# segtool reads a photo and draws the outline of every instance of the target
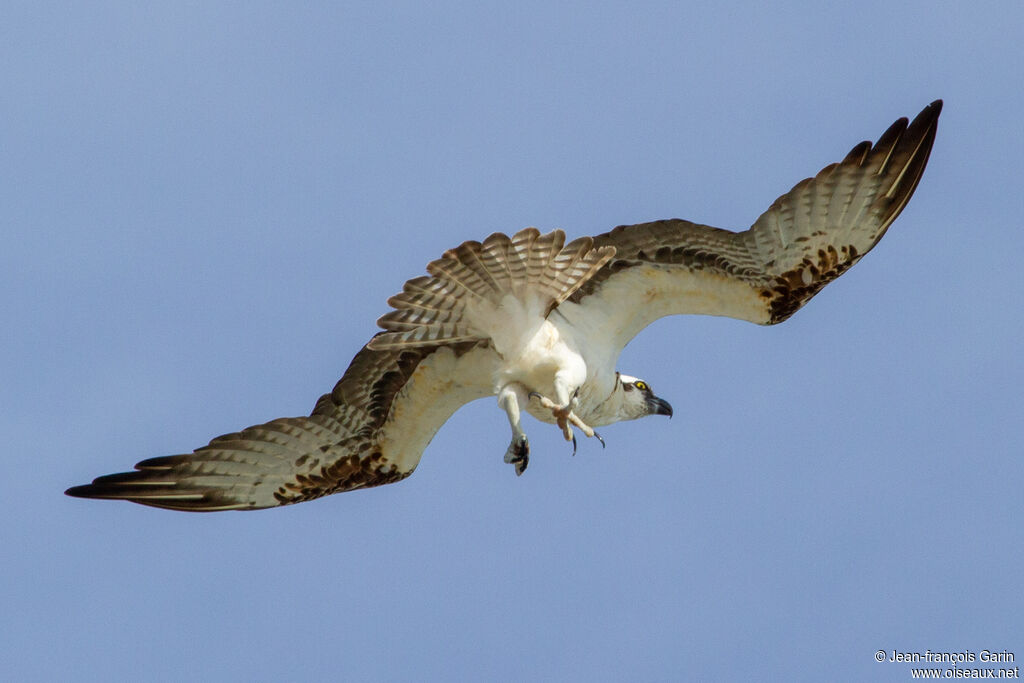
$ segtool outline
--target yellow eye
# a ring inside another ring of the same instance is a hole
[[[648,390],[648,386],[645,381],[639,380],[634,383],[637,389],[641,390],[642,391],[646,391]]]

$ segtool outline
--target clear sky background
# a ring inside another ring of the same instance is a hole
[[[874,662],[875,651],[1011,651],[1024,660],[1022,565],[1024,210],[1024,6],[1017,2],[697,3],[381,3],[334,5],[178,3],[31,4],[6,3],[0,22],[0,311],[2,315],[0,505],[0,669],[7,680],[910,680],[910,665]],[[493,399],[466,406],[438,433],[413,477],[398,484],[259,513],[188,514],[64,497],[62,490],[157,455],[190,451],[216,435],[281,416],[307,414],[373,332],[386,299],[448,247],[498,231],[563,228],[572,237],[670,216],[744,230],[779,194],[938,97],[946,102],[930,164],[912,201],[874,252],[789,321],[772,329],[716,317],[660,320],[625,349],[619,369],[647,379],[675,407],[674,419],[654,418],[604,428],[607,450],[585,442],[574,459],[554,428],[528,421],[534,457],[521,479],[502,460],[510,435]]]

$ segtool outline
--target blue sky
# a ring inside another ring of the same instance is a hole
[[[519,3],[330,5],[182,3],[146,8],[133,3],[7,5],[0,27],[0,230],[0,307],[5,323],[0,420],[5,435],[0,669],[12,680],[851,680],[909,680],[910,665],[874,662],[875,651],[1013,651],[1022,659],[1022,325],[1024,25],[1020,3]],[[262,513],[193,515],[63,497],[62,490],[148,457],[191,450],[217,435],[279,416],[307,414],[371,334],[389,296],[445,249],[496,231],[563,227],[571,237],[671,216],[742,230],[789,187],[940,96],[946,103],[931,161],[915,197],[875,251],[781,327],[697,317],[662,319],[628,346],[619,364],[673,403],[675,415],[605,428],[606,451],[584,442],[574,459],[555,431],[531,420],[532,465],[520,479],[501,461],[508,439],[506,419],[490,399],[467,406],[437,435],[413,477],[398,484]]]

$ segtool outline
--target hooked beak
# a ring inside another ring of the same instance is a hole
[[[673,414],[673,410],[670,404],[663,399],[655,396],[652,396],[647,399],[647,405],[650,414],[662,415],[666,415],[671,418]]]

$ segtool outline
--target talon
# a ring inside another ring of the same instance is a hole
[[[504,462],[515,465],[515,475],[520,476],[526,470],[529,460],[529,444],[526,436],[525,435],[513,439],[504,457]]]
[[[580,419],[572,410],[578,403],[578,389],[566,406],[559,406],[550,399],[533,390],[527,394],[530,399],[536,398],[544,408],[550,410],[557,425],[561,430],[566,441],[571,441],[574,446],[574,455],[576,450],[576,439],[573,432],[572,427],[577,426],[587,438],[595,436],[594,430]],[[599,441],[605,446],[603,439],[598,436]]]
[[[568,419],[584,433],[588,438],[594,436],[595,432],[590,426],[585,423],[574,413],[569,413]]]
[[[600,435],[600,434],[595,431],[594,435],[601,444],[603,449],[607,447],[606,446],[605,442],[601,436]]]
[[[537,399],[543,408],[551,411],[553,416],[561,427],[562,423],[571,416],[571,410],[570,405],[560,406],[547,397],[541,395],[534,391],[528,394],[528,397]]]

